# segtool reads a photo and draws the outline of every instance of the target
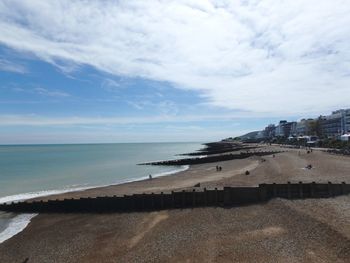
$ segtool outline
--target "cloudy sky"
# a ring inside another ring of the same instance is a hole
[[[118,0],[0,0],[0,143],[128,142],[133,141],[208,141],[236,135],[252,130],[261,129],[268,123],[275,123],[280,119],[296,120],[303,117],[314,117],[336,109],[350,107],[350,3],[346,0],[284,0],[279,1],[235,0],[230,1],[180,0]]]

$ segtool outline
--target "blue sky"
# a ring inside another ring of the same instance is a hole
[[[303,117],[315,117],[339,108],[349,107],[349,96],[341,96],[350,92],[350,55],[349,50],[350,30],[346,25],[350,24],[350,5],[345,1],[273,1],[144,1],[78,1],[0,0],[0,144],[25,143],[137,142],[144,141],[211,141],[260,129],[269,123],[276,123],[280,119],[296,120]]]

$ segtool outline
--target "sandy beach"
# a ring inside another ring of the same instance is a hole
[[[275,199],[265,204],[231,208],[205,208],[117,214],[40,214],[33,219],[26,229],[0,245],[0,262],[23,262],[27,257],[29,262],[349,262],[350,252],[350,196],[341,196],[336,198],[324,199],[292,200]],[[317,150],[307,155],[306,150],[282,149],[288,151],[276,155],[263,157],[266,161],[258,157],[214,163],[194,165],[187,170],[174,175],[119,185],[97,188],[47,197],[39,199],[54,199],[132,194],[188,189],[200,182],[200,188],[211,188],[227,186],[255,186],[261,183],[306,182],[350,182],[350,157],[328,154]],[[220,173],[215,170],[217,164],[223,168]],[[304,169],[307,164],[312,164],[312,169]],[[282,148],[273,146],[266,148],[278,150]],[[251,174],[245,176],[247,169]]]

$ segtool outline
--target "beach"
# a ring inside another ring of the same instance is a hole
[[[341,196],[336,198],[322,199],[292,200],[274,199],[265,204],[228,208],[203,208],[130,213],[100,214],[41,214],[33,218],[28,226],[21,232],[0,245],[0,262],[23,262],[27,257],[29,262],[259,262],[347,262],[350,255],[350,196]],[[315,151],[309,154],[305,150],[281,148],[277,146],[263,146],[268,150],[283,150],[287,152],[261,157],[254,156],[244,159],[205,164],[193,165],[187,170],[173,175],[116,185],[37,198],[41,200],[118,195],[138,193],[165,192],[174,190],[193,189],[194,185],[201,184],[195,189],[231,186],[256,186],[261,183],[312,182],[328,182],[339,183],[344,181],[350,184],[350,157]],[[216,172],[215,165],[222,166],[222,171]],[[312,164],[312,169],[304,169],[308,164]]]

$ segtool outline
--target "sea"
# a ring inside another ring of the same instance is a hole
[[[190,153],[203,148],[203,144],[195,142],[191,143],[124,143],[102,144],[71,144],[49,145],[0,145],[0,203],[22,200],[54,194],[87,189],[101,186],[114,185],[148,178],[149,176],[156,177],[168,175],[188,169],[188,166],[162,166],[140,165],[140,163],[181,158],[178,154]],[[35,214],[16,214],[0,212],[0,243],[20,232],[27,226]]]

